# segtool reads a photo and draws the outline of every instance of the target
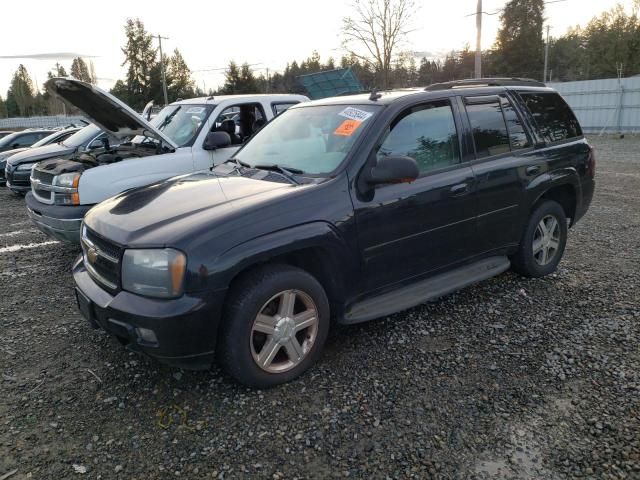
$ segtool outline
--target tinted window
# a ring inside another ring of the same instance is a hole
[[[522,93],[520,94],[524,102],[531,113],[537,125],[539,132],[546,141],[551,142],[559,141],[575,137],[582,135],[581,129],[576,118],[569,107],[559,94],[550,92],[551,93]]]
[[[509,137],[501,107],[499,101],[489,103],[466,105],[469,120],[472,128],[477,158],[481,158],[508,152],[510,151]]]
[[[276,103],[272,104],[272,108],[274,116],[278,115],[299,102],[290,102],[288,103]]]
[[[44,135],[36,133],[32,133],[28,134],[25,134],[21,136],[17,139],[15,143],[17,143],[21,146],[29,146],[31,145],[44,136]]]
[[[522,123],[516,111],[506,98],[502,98],[502,107],[504,115],[506,121],[512,149],[513,150],[529,147],[530,143],[526,134]]]
[[[391,124],[390,129],[378,152],[378,156],[408,156],[416,160],[421,172],[427,171],[452,165],[460,161],[458,138],[451,106],[447,101],[441,101],[414,107],[405,111]]]

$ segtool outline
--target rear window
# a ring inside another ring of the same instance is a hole
[[[581,136],[582,132],[579,124],[575,116],[567,104],[560,95],[554,92],[537,93],[529,92],[521,92],[520,95],[537,124],[538,130],[544,139],[548,142],[555,142]]]

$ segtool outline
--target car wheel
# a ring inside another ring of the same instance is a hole
[[[224,370],[242,384],[258,388],[266,388],[287,382],[299,376],[317,361],[328,334],[330,319],[329,303],[325,292],[321,285],[312,275],[298,268],[285,265],[269,265],[250,272],[235,283],[228,299],[218,341],[218,360]]]
[[[562,206],[554,201],[548,200],[539,204],[532,213],[526,227],[517,252],[512,259],[513,269],[524,276],[533,277],[542,277],[555,271],[563,255],[567,239],[567,220]]]

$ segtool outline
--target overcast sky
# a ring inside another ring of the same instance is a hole
[[[127,18],[140,17],[148,31],[168,37],[162,44],[167,53],[179,47],[200,87],[214,88],[223,83],[222,71],[205,72],[198,70],[224,68],[231,59],[256,65],[255,70],[268,68],[272,71],[282,71],[288,61],[305,59],[316,48],[323,59],[341,56],[340,33],[341,19],[351,12],[348,0],[297,0],[193,1],[170,2],[149,0],[94,2],[67,0],[63,2],[33,0],[1,2],[0,56],[10,56],[69,52],[92,56],[101,88],[110,88],[117,79],[124,77],[123,56],[120,49],[125,40],[123,27]],[[426,52],[437,55],[475,43],[475,17],[464,17],[476,10],[476,0],[415,0],[420,7],[414,18],[415,29],[406,50]],[[630,11],[633,0],[567,0],[546,5],[546,15],[552,35],[561,35],[571,26],[586,24],[593,16],[622,2]],[[24,63],[39,87],[56,59],[0,59],[0,94],[4,99],[12,75],[20,63]],[[483,49],[493,44],[499,24],[499,15],[484,16]],[[483,11],[492,12],[504,6],[507,0],[483,0]],[[69,72],[71,60],[60,58],[61,62]]]

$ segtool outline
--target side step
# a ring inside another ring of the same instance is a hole
[[[385,316],[402,310],[407,309],[497,275],[510,268],[510,260],[504,256],[494,256],[479,261],[397,289],[383,294],[373,298],[369,298],[354,304],[348,310],[340,323],[347,324],[354,324]]]

